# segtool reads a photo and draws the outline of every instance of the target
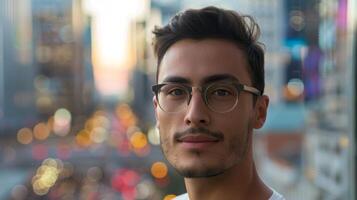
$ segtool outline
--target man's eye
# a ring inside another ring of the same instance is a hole
[[[182,89],[178,88],[174,89],[173,89],[168,92],[169,95],[176,96],[184,95],[185,93],[186,92]]]
[[[229,90],[221,89],[218,89],[214,90],[212,94],[216,96],[227,96],[232,94]]]

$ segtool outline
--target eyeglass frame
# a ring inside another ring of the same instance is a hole
[[[161,107],[158,96],[159,92],[159,91],[163,86],[171,84],[177,84],[184,87],[189,93],[189,97],[187,102],[187,106],[189,105],[192,98],[192,93],[194,88],[198,89],[199,90],[201,94],[201,98],[202,98],[205,104],[211,111],[219,113],[226,113],[231,111],[237,106],[237,102],[231,109],[230,109],[224,112],[219,112],[211,108],[208,103],[207,96],[207,89],[218,82],[222,82],[221,81],[217,81],[209,84],[206,84],[202,86],[190,86],[186,84],[181,83],[169,82],[152,85],[152,90],[158,102],[160,109],[168,113],[178,113],[181,111],[174,112],[170,112],[166,111]],[[225,83],[232,84],[237,89],[238,95],[239,96],[241,91],[249,92],[250,93],[257,96],[261,96],[263,94],[258,89],[254,87],[248,86],[237,81],[225,81],[221,83]],[[237,101],[238,103],[239,98],[237,96]]]

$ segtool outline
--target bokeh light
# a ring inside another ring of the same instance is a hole
[[[344,150],[345,149],[349,147],[349,138],[346,136],[341,136],[340,140],[339,138],[339,142],[340,148],[341,146]]]
[[[145,147],[148,144],[146,135],[144,133],[140,132],[135,132],[130,138],[131,145],[136,149],[140,149]]]
[[[90,137],[91,141],[93,141],[95,143],[101,143],[105,141],[108,137],[108,133],[107,133],[106,129],[105,129],[102,127],[95,127],[90,133]]]
[[[119,104],[116,109],[116,114],[118,118],[125,127],[135,126],[137,122],[137,119],[135,115],[132,111],[129,105],[127,104]]]
[[[19,130],[17,134],[17,141],[22,144],[30,144],[32,142],[33,138],[33,134],[31,130],[32,129],[27,128],[23,128]]]
[[[41,196],[47,194],[52,186],[55,184],[63,167],[63,165],[62,161],[58,159],[48,158],[43,161],[41,165],[37,170],[35,175],[33,176],[32,181],[32,185],[34,193]]]
[[[289,81],[287,85],[287,88],[290,94],[292,94],[292,95],[297,97],[301,95],[304,91],[304,82],[303,84],[302,80],[298,79],[293,79],[289,80]]]
[[[173,194],[169,194],[167,195],[162,199],[165,200],[171,200],[175,198],[177,196]]]
[[[94,118],[97,125],[98,126],[108,129],[106,128],[109,128],[110,124],[110,122],[108,118],[103,114],[100,114],[100,115],[97,113]]]
[[[70,130],[71,120],[71,114],[68,110],[64,108],[61,108],[57,110],[54,115],[54,125],[53,129],[56,134],[60,136],[64,136],[68,134]]]
[[[149,142],[153,145],[159,145],[160,143],[160,139],[159,130],[157,128],[153,127],[154,128],[150,128],[148,132],[148,138]]]
[[[52,100],[51,96],[45,95],[41,96],[39,96],[36,101],[36,105],[39,110],[44,111],[51,107],[53,104],[53,98]]]
[[[151,182],[147,180],[144,180],[137,184],[136,188],[137,192],[137,198],[140,199],[151,199],[153,198],[149,198],[153,195],[154,191],[153,185],[152,182]]]
[[[86,121],[84,126],[85,130],[90,131],[95,127],[94,124],[94,119],[91,118]]]
[[[127,169],[120,169],[115,172],[111,182],[113,188],[118,191],[121,192],[123,198],[126,199],[135,199],[137,195],[136,186],[140,180],[140,177],[138,173],[133,170]]]
[[[161,162],[156,162],[152,165],[151,170],[151,172],[152,176],[158,179],[161,179],[166,177],[168,173],[168,169],[165,163]]]
[[[86,130],[81,130],[76,136],[76,143],[81,147],[89,147],[92,143],[90,136],[90,132]]]
[[[305,20],[303,12],[302,12],[298,10],[294,10],[289,13],[290,17],[289,22],[289,24],[293,29],[297,31],[301,31],[304,28],[305,24]]]
[[[47,139],[50,133],[50,129],[47,124],[46,124],[42,122],[40,123],[38,123],[33,129],[33,133],[34,137],[38,140],[43,140]]]

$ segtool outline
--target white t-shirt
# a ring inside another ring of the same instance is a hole
[[[269,200],[285,200],[285,199],[281,194],[277,192],[273,189],[272,188],[273,193],[271,197],[270,196]]]
[[[274,190],[272,188],[273,193],[271,197],[267,200],[285,200],[285,198],[280,194]],[[174,200],[189,200],[188,194],[186,193],[181,195],[180,195],[173,199]]]

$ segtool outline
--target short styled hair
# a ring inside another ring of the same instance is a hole
[[[245,53],[249,66],[248,70],[254,87],[256,87],[263,94],[265,85],[264,76],[264,55],[263,44],[257,41],[260,35],[260,29],[258,25],[252,17],[248,15],[241,15],[232,10],[228,10],[210,6],[200,9],[189,9],[175,15],[168,24],[162,27],[155,27],[154,32],[154,38],[153,43],[155,56],[157,57],[157,67],[156,80],[158,81],[159,68],[162,60],[167,50],[175,43],[184,39],[194,39],[198,40],[207,39],[222,39],[230,41],[234,43]]]

